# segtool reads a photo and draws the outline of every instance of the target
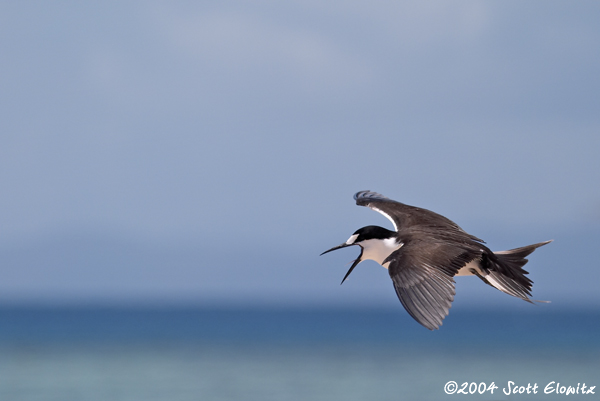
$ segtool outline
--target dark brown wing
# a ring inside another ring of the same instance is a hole
[[[382,214],[392,222],[401,240],[404,233],[410,235],[414,233],[442,240],[463,243],[471,243],[475,242],[484,243],[484,241],[465,232],[457,224],[443,216],[429,210],[408,205],[392,200],[380,194],[369,191],[361,191],[353,195],[357,205],[368,207]]]
[[[447,316],[455,295],[454,281],[453,277],[459,269],[476,257],[474,252],[450,245],[440,243],[416,240],[408,240],[401,248],[391,254],[383,263],[390,262],[388,270],[399,299],[409,314],[422,325],[431,330],[438,329],[443,320]]]

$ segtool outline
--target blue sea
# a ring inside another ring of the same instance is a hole
[[[174,308],[142,307],[136,308],[82,307],[78,308],[0,307],[0,400],[19,401],[72,401],[85,400],[136,401],[259,400],[263,401],[328,400],[507,400],[600,399],[600,389],[593,389],[594,394],[580,394],[595,386],[600,387],[600,311],[555,310],[545,307],[534,307],[516,312],[503,310],[453,310],[439,331],[431,332],[418,325],[401,309],[269,308]],[[570,386],[577,393],[567,395]]]

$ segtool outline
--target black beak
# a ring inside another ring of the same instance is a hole
[[[363,249],[361,245],[361,252],[357,259],[353,261],[353,263],[340,284],[344,284],[343,283],[357,265],[361,262],[361,258],[363,253]],[[346,247],[351,246],[357,244],[348,244],[344,243],[340,245],[332,248],[322,253],[320,256],[329,252]]]
[[[361,252],[359,256],[353,263],[340,284],[340,285],[343,284],[343,283],[353,270],[361,261],[363,251],[361,246]]]
[[[325,254],[335,250],[344,248],[349,246],[351,246],[346,243],[341,243],[343,244],[334,247],[320,254],[320,256],[324,255]]]

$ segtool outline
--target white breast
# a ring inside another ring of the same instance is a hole
[[[398,249],[402,247],[403,243],[397,243],[395,238],[390,238],[382,240],[378,239],[373,239],[362,241],[360,244],[363,248],[362,260],[366,260],[368,259],[373,260],[382,265],[383,267],[388,268],[389,262],[383,265],[383,261],[393,252]]]

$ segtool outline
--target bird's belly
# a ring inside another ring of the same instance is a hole
[[[471,276],[475,274],[471,271],[474,270],[478,272],[478,273],[482,275],[482,273],[479,267],[479,261],[477,260],[473,260],[464,266],[460,269],[458,271],[455,275],[456,276]]]

